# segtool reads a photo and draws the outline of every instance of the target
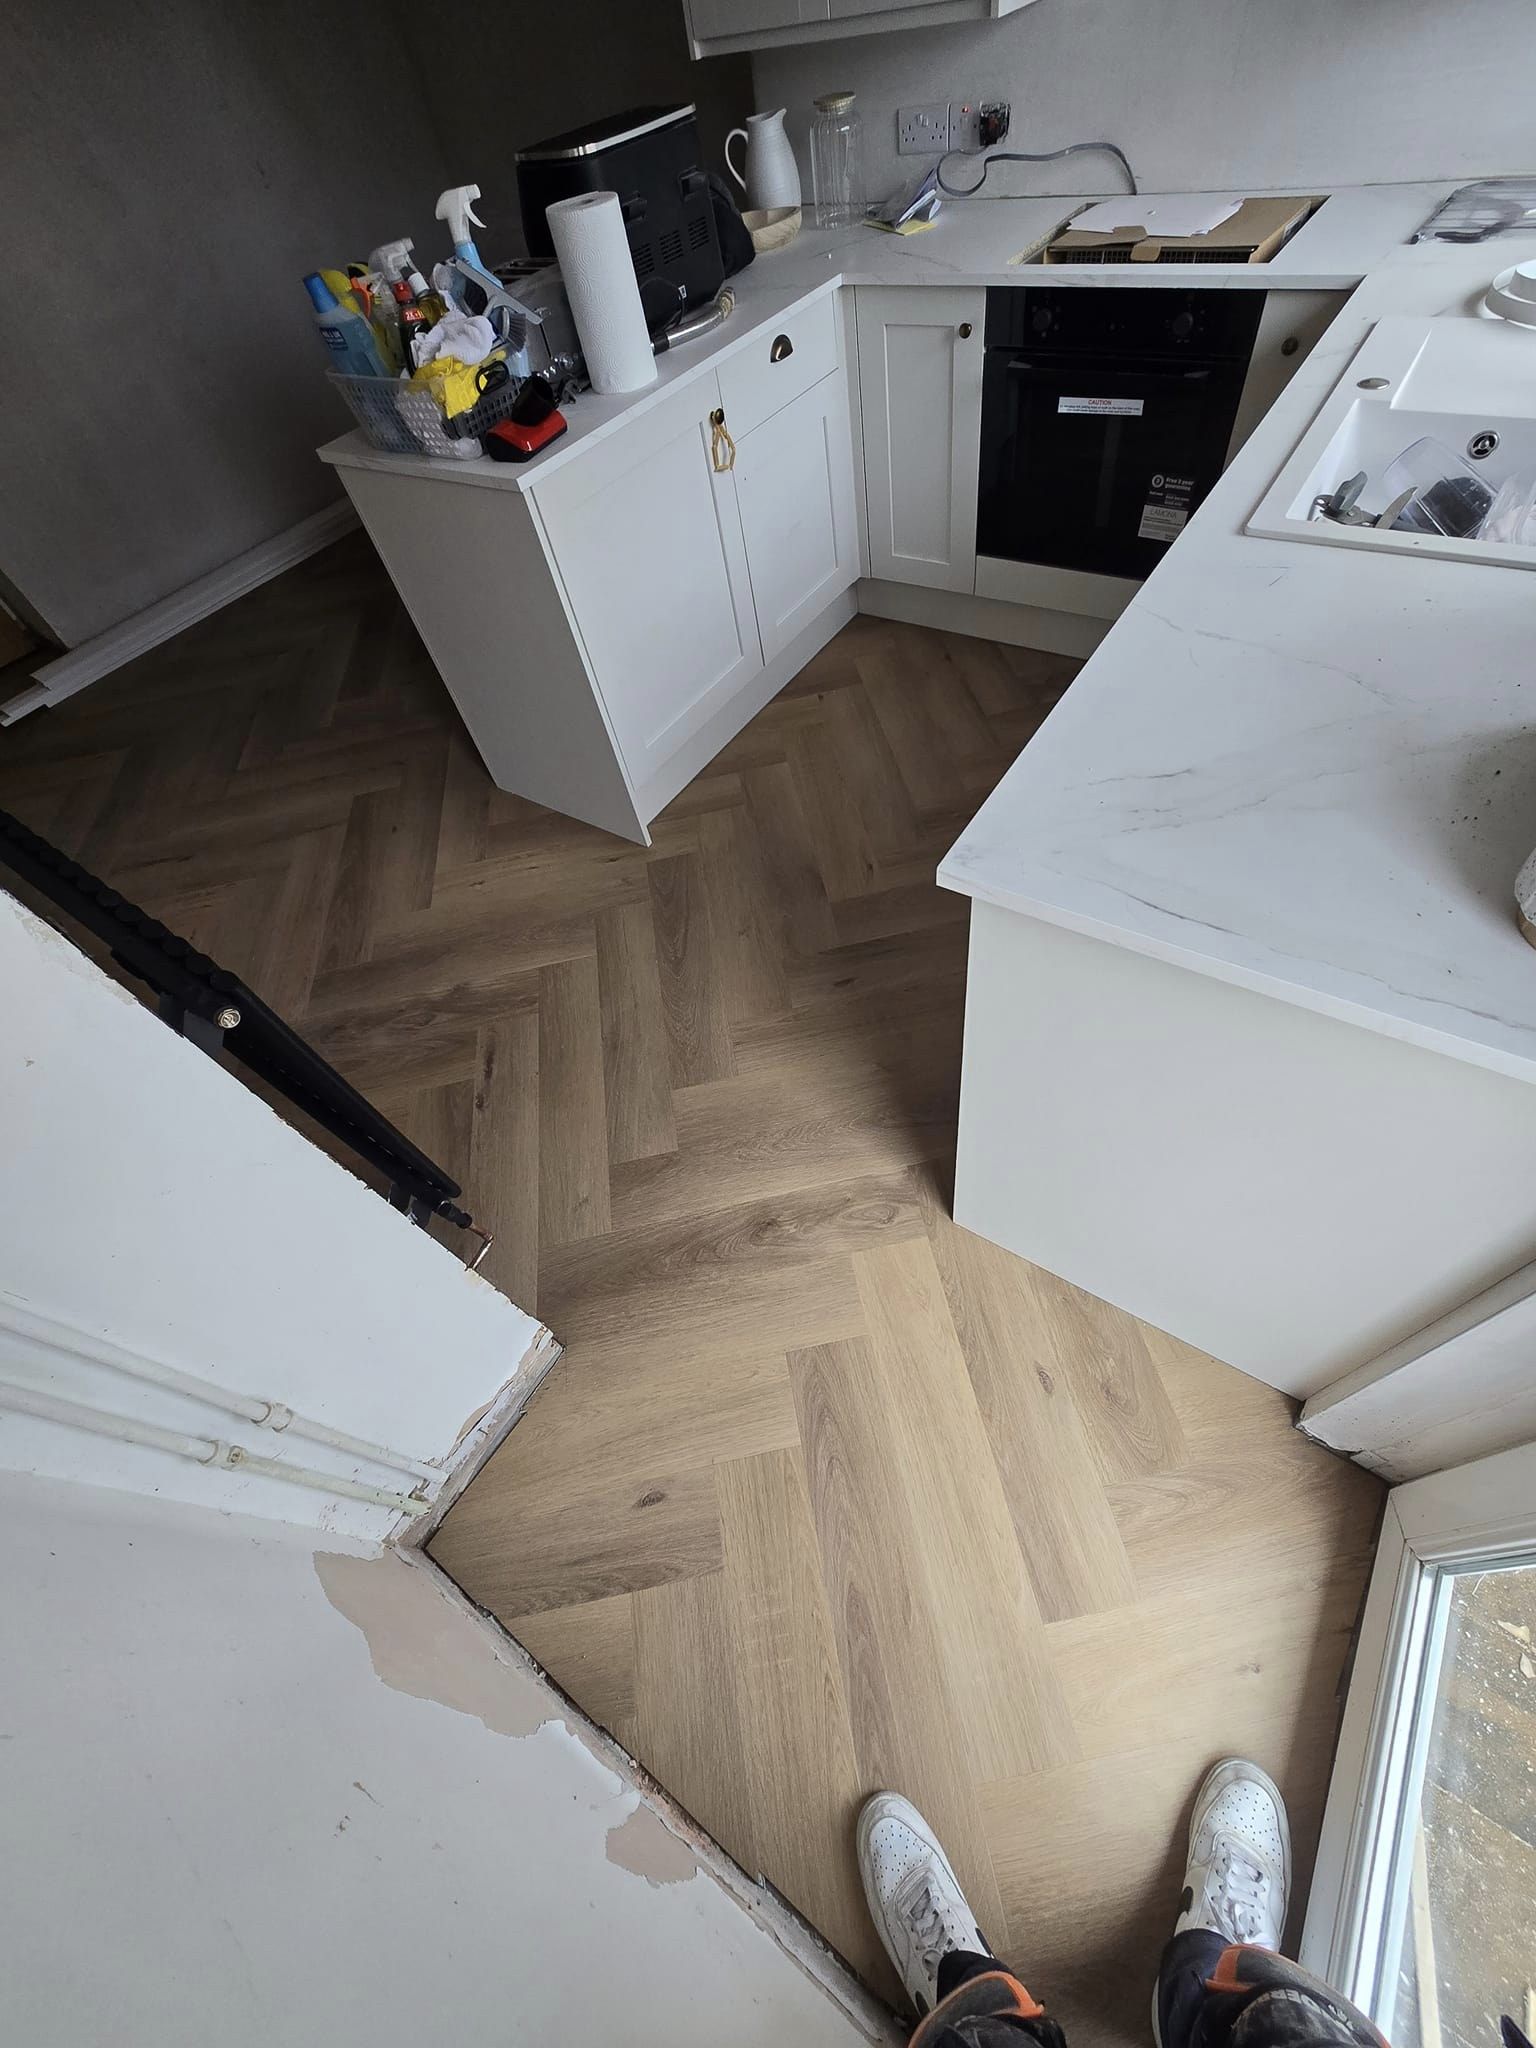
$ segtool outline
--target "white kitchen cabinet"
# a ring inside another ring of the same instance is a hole
[[[1034,0],[682,0],[686,31],[693,57],[827,40],[894,29],[999,19],[1032,4]]]
[[[499,787],[642,843],[652,819],[855,613],[860,541],[842,322],[832,294],[812,294],[728,352],[651,397],[627,420],[538,473],[433,463],[354,447],[337,462],[348,492]],[[718,411],[736,441],[735,463],[715,468],[710,420]]]
[[[740,440],[734,474],[764,660],[773,661],[838,594],[852,586],[859,574],[855,488],[846,384],[834,371]]]
[[[645,783],[763,664],[734,479],[711,466],[709,418],[720,401],[718,380],[711,374],[690,381],[621,434],[612,436],[536,486],[533,495],[593,675],[632,782]]]
[[[896,288],[860,286],[855,293],[871,575],[877,579],[963,592],[974,590],[985,301],[984,288]]]

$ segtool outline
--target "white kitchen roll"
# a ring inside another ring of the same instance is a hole
[[[598,393],[621,393],[637,390],[656,380],[657,370],[617,193],[600,190],[559,200],[547,208],[548,223],[591,382]]]

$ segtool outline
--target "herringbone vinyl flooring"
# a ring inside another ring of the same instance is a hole
[[[952,1226],[945,1209],[960,1049],[967,906],[932,886],[935,861],[1071,678],[1065,660],[859,619],[669,807],[647,852],[493,789],[383,576],[359,540],[332,550],[68,704],[0,737],[0,801],[246,978],[465,1184],[467,1205],[498,1230],[489,1275],[566,1340],[566,1358],[435,1538],[434,1555],[751,1870],[766,1874],[880,1990],[894,1989],[860,1903],[850,1818],[869,1789],[905,1789],[934,1819],[994,1941],[1087,2044],[1144,2039],[1149,1975],[1172,1912],[1195,1779],[1222,1752],[1256,1754],[1288,1791],[1304,1880],[1331,1758],[1339,1680],[1368,1566],[1379,1488],[1298,1438],[1280,1396]]]

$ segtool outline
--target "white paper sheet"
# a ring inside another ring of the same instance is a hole
[[[1130,195],[1096,204],[1072,219],[1070,229],[1099,233],[1142,228],[1148,238],[1178,237],[1208,233],[1233,216],[1243,201],[1238,197],[1199,194],[1139,197]]]

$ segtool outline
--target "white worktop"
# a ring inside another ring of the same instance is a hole
[[[1248,537],[1243,525],[1376,318],[1388,313],[1468,314],[1495,270],[1536,255],[1534,238],[1460,248],[1432,243],[1397,248],[1378,262],[1273,410],[943,863],[940,880],[966,894],[1510,1075],[1536,1081],[1536,952],[1521,938],[1513,915],[1512,879],[1536,840],[1536,576],[1520,569]]]
[[[1200,289],[1351,289],[1423,220],[1450,188],[1444,184],[1376,185],[1336,191],[1268,264],[1022,266],[1016,259],[1093,201],[1085,198],[1012,198],[947,201],[936,225],[915,235],[895,236],[860,225],[843,231],[804,230],[787,249],[759,257],[731,281],[736,309],[718,329],[659,358],[657,382],[635,393],[606,396],[587,391],[564,406],[569,432],[525,465],[498,464],[488,458],[434,459],[375,450],[359,430],[339,437],[319,452],[332,465],[422,475],[495,489],[525,490],[574,457],[581,446],[606,436],[651,408],[681,381],[749,343],[804,300],[842,285],[1060,285]]]

